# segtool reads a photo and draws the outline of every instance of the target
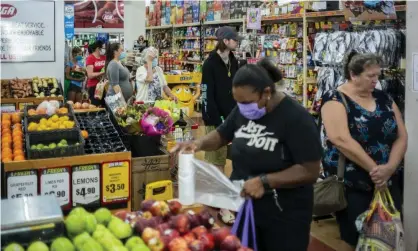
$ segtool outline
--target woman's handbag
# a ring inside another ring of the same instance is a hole
[[[336,212],[344,209],[347,207],[347,203],[344,192],[344,176],[346,160],[345,156],[340,152],[338,162],[337,174],[326,178],[325,179],[314,184],[314,199],[313,214],[316,216],[322,216],[329,215]],[[338,91],[339,95],[342,97],[343,105],[348,112],[348,106],[344,94]],[[322,121],[321,116],[317,124],[321,127]]]
[[[374,197],[369,209],[360,215],[357,219],[356,224],[357,228],[360,233],[360,236],[357,244],[356,251],[378,250],[381,251],[405,251],[404,237],[404,233],[400,214],[395,207],[389,190],[387,188],[382,191],[376,190],[375,191]]]
[[[255,251],[257,251],[257,247],[255,227],[255,223],[253,209],[253,204],[251,199],[247,199],[241,207],[238,213],[237,217],[233,226],[231,230],[231,233],[239,237],[241,236],[240,241],[241,239],[241,245],[245,247],[250,247]],[[242,231],[239,231],[239,227],[240,229]],[[243,217],[244,212],[245,216]]]

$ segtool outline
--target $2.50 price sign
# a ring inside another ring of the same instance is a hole
[[[65,208],[70,206],[70,176],[69,167],[62,167],[58,168],[53,168],[43,169],[41,172],[40,182],[41,188],[41,195],[55,195],[59,202],[60,206]]]
[[[38,188],[38,178],[36,170],[25,170],[23,171],[14,171],[6,173],[7,181],[7,195],[8,199],[37,196]]]
[[[76,166],[72,168],[72,196],[73,206],[75,207],[79,205],[90,207],[100,206],[100,167],[97,163],[92,165]]]
[[[102,166],[102,202],[106,204],[111,203],[128,201],[130,194],[130,161],[119,161],[117,162],[104,163]]]

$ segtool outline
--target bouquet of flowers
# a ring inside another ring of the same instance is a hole
[[[144,133],[145,134],[149,136],[157,136],[166,134],[169,132],[173,125],[173,121],[168,112],[164,111],[164,110],[157,107],[152,107],[147,110],[145,114],[143,114],[141,121],[141,126]]]
[[[150,106],[142,103],[137,103],[129,102],[129,104],[125,107],[121,107],[117,108],[114,114],[116,119],[116,120],[124,132],[128,133],[129,134],[139,134],[143,132],[140,122],[144,113],[145,113]]]

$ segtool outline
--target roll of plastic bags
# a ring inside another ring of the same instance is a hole
[[[191,205],[197,203],[213,207],[227,209],[234,211],[238,211],[245,200],[239,195],[242,189],[243,181],[232,182],[215,166],[205,162],[195,159],[193,154],[179,154],[179,169],[178,173],[179,191],[179,202],[185,205]]]

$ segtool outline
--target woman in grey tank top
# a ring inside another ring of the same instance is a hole
[[[126,53],[123,50],[123,46],[119,43],[113,43],[108,45],[106,51],[106,74],[108,78],[109,82],[109,94],[115,94],[121,92],[125,100],[128,101],[134,94],[133,86],[130,82],[130,73],[128,69],[122,65],[120,61],[126,57]]]

